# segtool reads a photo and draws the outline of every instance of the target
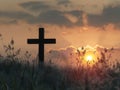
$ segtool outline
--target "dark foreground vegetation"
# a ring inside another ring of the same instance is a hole
[[[45,65],[40,65],[39,67],[33,66],[32,66],[27,62],[23,64],[21,63],[23,62],[18,62],[6,60],[2,62],[0,62],[0,90],[57,90],[55,89],[60,90],[62,89],[62,76],[60,72],[57,68]]]
[[[0,90],[120,90],[120,70],[117,69],[120,69],[120,64],[119,64],[115,67],[111,69],[107,69],[104,73],[104,71],[99,69],[100,70],[94,69],[96,70],[90,69],[89,70],[89,71],[84,68],[75,68],[67,67],[63,69],[58,68],[54,66],[48,65],[44,65],[36,66],[32,65],[28,62],[19,61],[3,60],[5,61],[0,61]]]
[[[108,60],[105,57],[104,53],[101,53],[102,57],[102,58],[98,60],[98,62],[91,67],[88,66],[87,68],[83,67],[80,63],[76,63],[80,65],[77,66],[77,68],[73,68],[69,66],[67,66],[63,68],[58,67],[50,63],[46,64],[42,64],[38,65],[33,62],[28,62],[30,58],[31,54],[30,55],[28,51],[26,51],[25,56],[24,58],[19,58],[20,50],[20,49],[15,50],[14,45],[14,40],[10,40],[12,41],[7,45],[4,45],[4,47],[6,55],[5,57],[0,56],[0,90],[120,90],[120,64],[118,63],[116,63],[112,68],[106,64]]]

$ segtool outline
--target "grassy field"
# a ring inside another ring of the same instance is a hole
[[[7,45],[4,45],[6,56],[3,57],[2,55],[0,58],[0,90],[120,90],[120,64],[118,63],[111,68],[106,64],[107,62],[107,60],[105,58],[103,53],[102,52],[103,57],[99,60],[100,61],[93,66],[94,67],[89,67],[89,66],[86,68],[80,65],[76,68],[71,67],[67,66],[63,68],[61,68],[51,64],[52,63],[36,65],[34,62],[28,62],[30,58],[31,54],[27,51],[25,53],[25,57],[21,58],[19,57],[20,51],[20,49],[14,49],[14,40],[10,40],[12,41]],[[100,63],[101,67],[98,67]]]
[[[44,65],[42,64],[38,66],[31,65],[29,62],[17,61],[12,61],[8,59],[4,60],[1,60],[0,63],[0,90],[120,90],[120,64],[111,69],[109,68],[105,69],[106,67],[101,68],[103,69],[97,68],[93,70],[93,68],[89,68],[89,70],[85,70],[87,69],[81,67],[75,68],[67,67],[63,69],[61,69],[51,65]]]

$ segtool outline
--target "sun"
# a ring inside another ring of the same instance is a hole
[[[92,55],[88,55],[88,57],[87,55],[85,59],[88,61],[92,61],[93,60],[93,56]]]
[[[86,54],[84,56],[84,61],[86,62],[90,62],[88,63],[94,64],[96,60],[96,56],[94,52],[86,52]]]

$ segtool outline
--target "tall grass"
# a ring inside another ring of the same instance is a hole
[[[101,52],[101,58],[98,59],[98,62],[91,67],[88,66],[87,68],[83,66],[82,66],[80,62],[77,62],[78,67],[76,68],[70,67],[68,66],[64,68],[57,68],[56,66],[52,66],[50,63],[38,66],[27,61],[30,59],[31,55],[27,50],[23,59],[24,60],[21,60],[20,53],[21,53],[21,49],[15,49],[14,45],[15,43],[13,39],[7,44],[9,45],[3,45],[6,55],[6,56],[1,57],[0,66],[0,90],[120,90],[120,64],[118,63],[112,68],[109,67],[107,63],[108,63],[109,59],[105,57],[106,50],[103,52]],[[80,54],[80,52],[78,52],[78,57]],[[97,67],[100,65],[101,65],[101,67]],[[79,60],[79,57],[78,59],[75,60]],[[5,59],[2,58],[4,57]]]

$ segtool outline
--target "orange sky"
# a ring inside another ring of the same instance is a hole
[[[52,27],[48,25],[47,27],[47,24],[45,29],[46,31],[45,36],[46,34],[46,38],[56,38],[57,40],[57,44],[55,45],[46,45],[46,50],[54,48],[55,49],[67,47],[71,45],[77,47],[79,47],[89,45],[93,46],[98,45],[99,45],[110,48],[113,47],[120,47],[119,42],[120,36],[120,31],[114,28],[114,25],[111,24],[104,27],[106,29],[102,30],[102,28],[98,28],[90,26],[84,27],[73,27],[69,28],[63,27],[61,28],[57,26],[52,26]],[[13,38],[15,41],[16,48],[23,48],[23,50],[28,50],[32,52],[36,52],[37,50],[37,45],[28,45],[27,43],[27,39],[30,38],[37,38],[38,36],[38,26],[34,25],[30,26],[30,25],[25,23],[21,23],[17,25],[7,25],[7,28],[6,25],[0,25],[1,33],[3,36],[3,40],[4,44],[6,44]],[[51,32],[50,30],[55,30]],[[61,30],[61,29],[63,29],[62,33]],[[1,43],[0,47],[2,45]]]
[[[63,48],[73,45],[71,46],[79,47],[89,45],[93,46],[98,45],[100,45],[104,47],[120,47],[120,26],[119,28],[120,20],[120,1],[116,0],[103,0],[105,1],[97,0],[88,0],[90,1],[82,0],[63,0],[59,1],[55,0],[52,1],[48,0],[40,0],[42,1],[34,0],[23,0],[19,1],[13,0],[14,1],[5,0],[1,0],[0,7],[0,32],[3,36],[3,44],[5,44],[9,42],[12,37],[15,40],[16,44],[16,48],[23,48],[23,50],[29,50],[29,51],[37,53],[37,45],[27,45],[27,38],[37,38],[38,34],[38,28],[40,27],[44,27],[46,31],[46,38],[56,38],[57,40],[57,44],[55,45],[46,45],[46,50],[53,49]],[[2,44],[0,44],[1,49],[1,53],[3,51],[2,46]]]

